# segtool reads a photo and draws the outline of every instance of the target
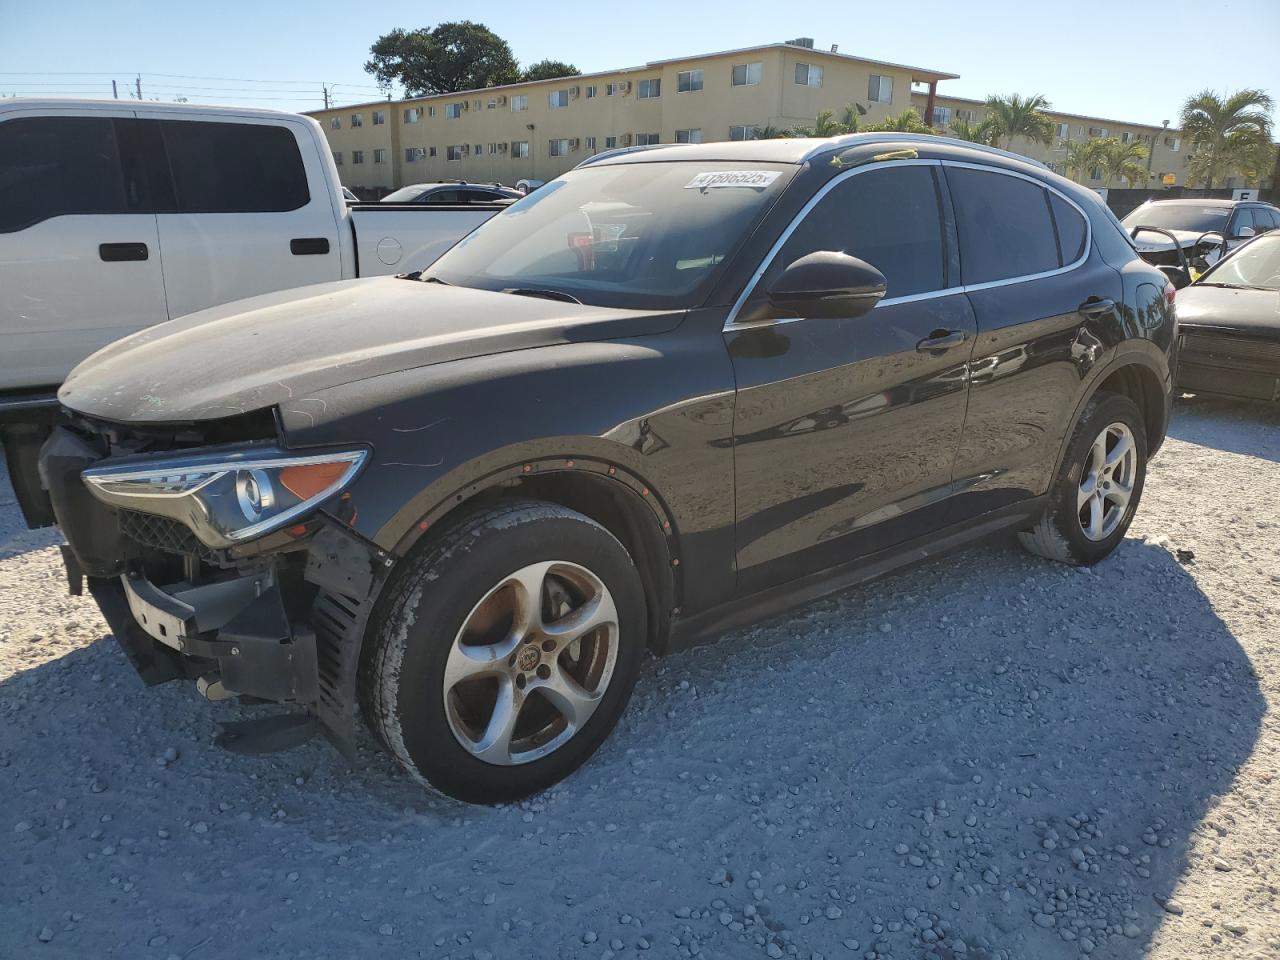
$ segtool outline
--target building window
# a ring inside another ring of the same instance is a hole
[[[446,106],[446,119],[456,119],[460,117],[462,110],[462,103],[451,103]]]
[[[607,136],[605,139],[605,149],[613,149],[617,147],[618,138],[615,136]]]
[[[677,93],[702,91],[704,87],[704,72],[700,69],[678,72],[677,79]]]
[[[421,115],[421,108],[406,108],[403,112],[404,122],[407,124],[411,124],[419,122]]]
[[[478,156],[483,153],[483,144],[474,144],[474,153]]]
[[[638,99],[655,99],[660,97],[661,93],[661,78],[649,78],[638,81],[637,96]]]
[[[755,130],[754,126],[748,125],[740,125],[736,126],[731,126],[729,132],[729,139],[732,141],[743,141],[755,139]]]
[[[821,87],[823,78],[823,68],[819,65],[798,62],[795,66],[795,84],[813,87]]]
[[[975,110],[966,108],[956,108],[955,113],[956,119],[971,123],[977,121],[977,114]]]
[[[1108,131],[1104,128],[1096,127],[1088,127],[1088,136],[1091,138],[1107,136]]]
[[[556,157],[568,155],[569,149],[569,140],[564,138],[554,139],[549,140],[549,156]]]
[[[386,159],[386,149],[378,148],[373,150],[373,162],[376,164],[384,163]]]
[[[386,111],[372,111],[372,121],[373,125],[381,125],[385,124],[386,118]]]
[[[613,82],[606,85],[606,95],[611,97],[617,95],[623,94],[625,91],[625,87],[624,82]]]
[[[1088,176],[1090,180],[1100,180],[1102,179],[1100,166],[1095,166],[1090,169]]]
[[[934,105],[933,111],[932,122],[935,127],[944,128],[950,124],[953,112],[952,108]]]
[[[596,85],[588,85],[585,89],[585,96],[589,99],[597,97],[597,89]]]
[[[871,75],[869,80],[868,97],[872,102],[888,103],[892,101],[893,95],[893,77],[878,75]]]
[[[333,153],[333,159],[336,166],[343,166],[343,156],[342,152],[338,151]]]
[[[1180,149],[1180,138],[1176,137],[1165,137],[1163,142],[1165,146],[1174,152],[1178,152]]]
[[[551,109],[567,107],[569,103],[569,94],[567,89],[550,91],[549,96],[549,105]]]
[[[428,156],[434,159],[437,155],[437,149],[434,145],[428,148]]]
[[[336,130],[341,128],[341,122],[340,117],[335,116],[330,119],[330,124],[331,128]]]
[[[436,116],[436,109],[434,105],[427,106],[427,115],[429,118]]]
[[[522,112],[528,109],[528,95],[513,95],[510,99],[511,112]]]
[[[350,120],[350,125],[352,128],[361,127],[363,124],[363,118],[362,114],[352,114]]]
[[[636,136],[636,143],[639,145],[652,145],[660,142],[658,133],[638,133]]]
[[[1127,143],[1131,141],[1132,136],[1130,132],[1126,131],[1122,131],[1120,135],[1120,139],[1122,143]]]
[[[751,62],[732,66],[732,75],[731,82],[733,86],[755,85],[762,81],[763,62]]]
[[[597,139],[594,135],[586,138],[586,149],[593,152],[597,150]]]
[[[451,162],[462,161],[467,149],[466,145],[450,145],[446,147],[446,160]]]
[[[529,141],[512,141],[510,148],[512,158],[527,158],[529,155]]]
[[[1061,140],[1069,139],[1070,129],[1070,125],[1067,123],[1056,123],[1055,133],[1057,138]]]
[[[415,162],[418,158],[417,148],[405,148],[404,155],[405,162],[410,163]]]
[[[702,143],[702,132],[700,128],[676,130],[676,143],[687,144],[695,144]]]
[[[364,152],[361,150],[354,150],[352,153],[352,163],[358,165],[364,163]]]
[[[474,100],[473,103],[473,109],[478,112],[482,109],[483,101],[481,100]]]

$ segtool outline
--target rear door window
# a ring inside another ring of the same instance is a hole
[[[1005,174],[948,166],[946,173],[957,218],[963,282],[970,285],[1023,277],[1056,269],[1061,265],[1057,236],[1051,216],[1047,189],[1035,183]]]
[[[1234,238],[1241,236],[1241,232],[1246,228],[1254,228],[1253,212],[1251,208],[1239,208],[1234,215],[1231,226],[1229,230],[1230,236]]]
[[[285,127],[258,124],[165,120],[160,122],[173,183],[175,210],[181,213],[235,213],[292,211],[306,205],[310,199],[303,162],[293,133]]]
[[[1077,209],[1056,193],[1048,192],[1059,243],[1061,260],[1064,265],[1073,263],[1083,255],[1087,237],[1087,227],[1085,219]]]
[[[762,290],[789,264],[815,251],[840,251],[864,260],[883,272],[887,282],[887,299],[939,290],[945,287],[943,228],[933,166],[905,165],[856,174],[833,188],[817,205],[790,236],[766,273]]]
[[[23,117],[0,123],[0,232],[15,232],[57,216],[73,214],[119,214],[135,212],[125,187],[113,119],[105,117]]]

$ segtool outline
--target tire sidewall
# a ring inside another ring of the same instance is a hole
[[[1062,474],[1054,500],[1054,525],[1067,542],[1072,557],[1081,564],[1094,564],[1110,554],[1123,539],[1139,505],[1145,483],[1147,459],[1147,445],[1144,425],[1138,407],[1127,397],[1116,394],[1107,394],[1090,401],[1070,442],[1064,462]],[[1089,452],[1096,438],[1106,427],[1117,422],[1126,424],[1134,439],[1137,461],[1133,491],[1124,515],[1114,531],[1106,538],[1094,541],[1086,536],[1079,522],[1077,501],[1079,485]]]
[[[391,645],[383,672],[386,740],[395,754],[433,787],[457,799],[482,803],[508,802],[535,793],[566,777],[590,757],[612,730],[628,703],[642,659],[646,633],[646,617],[641,580],[626,550],[607,530],[584,516],[553,506],[530,505],[527,510],[507,515],[502,525],[480,525],[426,563],[420,575],[401,585],[394,612],[385,620],[383,641]],[[527,565],[550,560],[570,561],[592,571],[611,592],[618,614],[618,649],[612,677],[599,705],[582,729],[553,753],[529,763],[500,767],[477,759],[458,743],[447,720],[443,678],[449,651],[464,621],[486,593],[512,573]]]

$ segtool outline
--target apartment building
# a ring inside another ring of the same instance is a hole
[[[1050,145],[1034,143],[1023,138],[1015,139],[1012,150],[1045,163],[1058,173],[1065,175],[1066,143],[1113,136],[1125,142],[1136,140],[1146,147],[1151,175],[1147,186],[1157,188],[1164,185],[1166,175],[1174,176],[1173,184],[1182,185],[1185,179],[1189,151],[1184,148],[1179,131],[1175,129],[1059,112],[1048,109],[1046,113],[1055,124],[1055,134]],[[963,120],[973,124],[981,123],[987,113],[984,101],[941,95],[934,98],[932,121],[934,128],[944,133],[954,120]],[[1083,184],[1095,188],[1105,186],[1100,169],[1084,171]],[[912,104],[923,117],[927,106],[926,95],[912,94]],[[1129,186],[1117,181],[1109,186]]]
[[[612,71],[397,101],[380,101],[311,112],[325,130],[344,186],[387,190],[411,183],[461,179],[512,184],[523,177],[548,181],[596,152],[615,147],[652,143],[699,142],[750,138],[755,127],[807,125],[824,109],[840,113],[852,101],[866,108],[865,122],[874,123],[913,105],[913,83],[935,94],[937,83],[956,74],[872,60],[813,48],[806,39],[661,61]]]

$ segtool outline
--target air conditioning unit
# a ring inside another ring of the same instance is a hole
[[[506,153],[508,148],[508,144],[506,142],[498,143],[498,153]]]
[[[619,85],[619,93],[624,96],[630,93],[632,85],[630,81],[622,81]]]
[[[572,151],[577,151],[580,147],[580,140],[577,138],[571,138],[569,141],[569,149]]]
[[[568,94],[571,99],[575,99],[579,97],[580,91],[579,86],[571,86],[568,90]]]
[[[633,137],[629,132],[621,135],[619,141],[620,145],[626,147],[631,145]]]
[[[505,106],[508,101],[507,96],[501,95],[496,98],[498,106]]]
[[[470,150],[470,145],[464,144],[460,148],[460,153],[464,155],[469,155],[471,151]]]

